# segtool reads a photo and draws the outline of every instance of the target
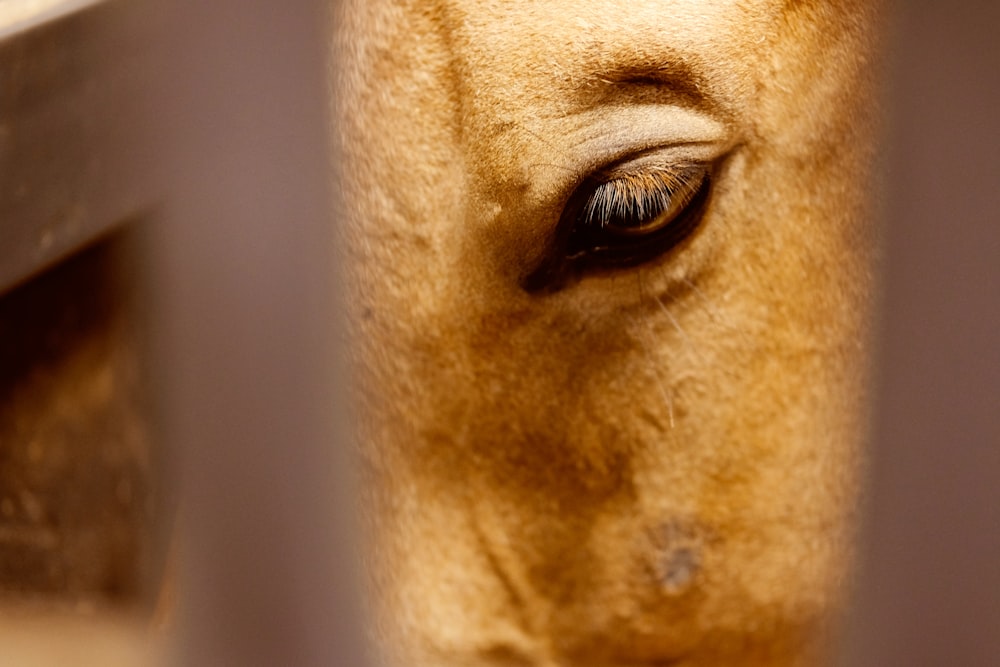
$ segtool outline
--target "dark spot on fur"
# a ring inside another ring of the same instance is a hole
[[[673,520],[662,525],[653,537],[655,556],[655,578],[662,590],[669,595],[680,595],[693,587],[702,565],[702,553],[705,541],[704,531],[696,523],[680,520]]]

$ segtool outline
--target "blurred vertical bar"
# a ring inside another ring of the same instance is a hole
[[[150,239],[150,256],[159,293],[155,335],[165,409],[165,432],[176,451],[181,504],[178,665],[246,667],[362,665],[356,605],[343,387],[337,385],[339,341],[336,245],[331,214],[334,176],[330,154],[327,56],[332,13],[328,2],[257,0],[162,0],[156,2],[163,151],[167,166],[168,202]]]
[[[860,578],[843,665],[851,667],[934,666],[986,667],[1000,664],[1000,185],[1000,4],[968,1],[897,3],[893,57],[884,307],[879,395],[874,430],[870,500]]]

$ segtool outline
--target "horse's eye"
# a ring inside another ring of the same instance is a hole
[[[607,266],[630,266],[646,261],[667,251],[688,236],[698,224],[703,211],[709,188],[709,169],[703,165],[692,165],[679,168],[660,167],[610,178],[593,178],[584,183],[571,198],[563,217],[573,217],[566,243],[566,256],[570,261]]]
[[[710,189],[710,165],[690,164],[682,166],[649,165],[628,171],[618,170],[602,172],[586,179],[569,198],[562,213],[553,242],[543,262],[525,278],[523,285],[528,291],[559,288],[570,273],[583,272],[591,268],[610,268],[634,266],[653,259],[679,244],[696,228],[704,212]]]

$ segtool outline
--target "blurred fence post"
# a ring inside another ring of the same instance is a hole
[[[847,649],[841,663],[846,667],[938,666],[986,667],[1000,664],[1000,186],[1000,119],[1000,4],[959,2],[896,2],[891,70],[886,253],[880,362],[868,513],[856,603],[850,619]]]
[[[157,292],[156,343],[168,441],[176,450],[181,506],[178,664],[245,667],[360,665],[362,660],[354,575],[344,391],[338,384],[339,325],[335,236],[332,223],[327,56],[331,23],[329,3],[262,0],[164,0],[156,3],[158,100],[168,197],[149,246]]]

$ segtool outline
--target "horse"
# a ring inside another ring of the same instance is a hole
[[[880,6],[851,0],[612,1],[345,0],[336,12],[333,57],[334,121],[341,166],[342,241],[345,253],[368,611],[372,636],[384,664],[416,666],[582,665],[789,666],[821,663],[845,609],[863,456],[873,262],[878,246],[870,193],[876,186]]]

